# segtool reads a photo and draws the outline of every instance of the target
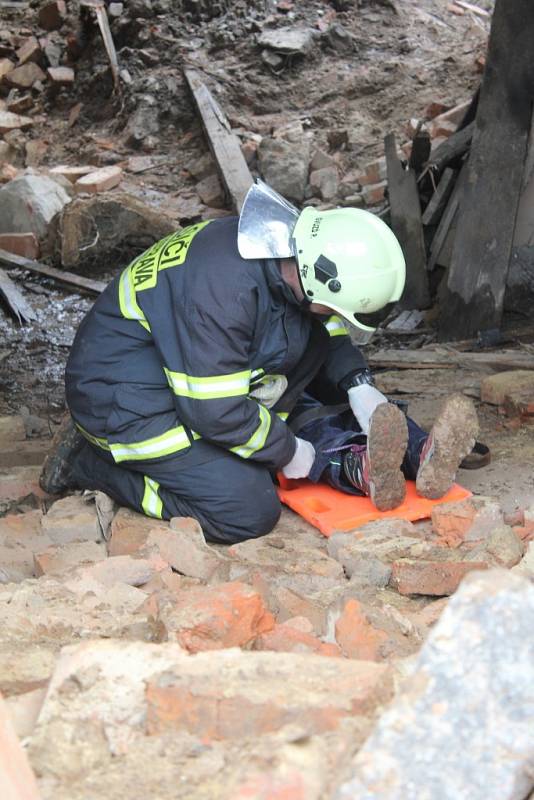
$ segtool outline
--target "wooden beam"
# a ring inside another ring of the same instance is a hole
[[[78,276],[70,272],[53,268],[30,259],[15,255],[4,250],[0,249],[0,262],[9,267],[19,267],[52,279],[59,282],[93,294],[99,294],[106,288],[107,284],[101,281],[96,281]]]
[[[534,355],[517,350],[489,352],[461,352],[451,348],[438,350],[382,350],[368,356],[368,360],[371,368],[406,369],[433,369],[437,368],[450,369],[461,366],[470,368],[491,369],[499,371],[519,369],[534,370]]]
[[[481,92],[457,229],[447,283],[440,309],[439,336],[441,340],[475,337],[480,332],[500,329],[503,303],[532,113],[532,88],[534,81],[534,61],[530,56],[534,32],[534,3],[530,0],[497,0],[492,22],[487,61]]]
[[[241,150],[238,137],[233,133],[226,117],[197,72],[193,70],[185,70],[184,74],[192,93],[199,112],[208,142],[219,169],[223,183],[228,194],[235,212],[239,213],[246,195],[253,182],[253,178]]]
[[[24,321],[30,321],[36,318],[36,315],[30,304],[28,303],[18,288],[10,279],[4,270],[0,269],[0,295],[3,296],[6,303],[20,323]]]
[[[426,258],[421,217],[421,210],[415,174],[412,170],[403,168],[397,154],[394,134],[389,134],[385,139],[385,147],[391,226],[402,248],[406,262],[406,285],[399,305],[406,309],[420,309],[428,307],[430,300],[426,263]]]
[[[465,154],[470,146],[474,131],[474,121],[464,128],[454,133],[449,137],[440,145],[436,149],[429,159],[428,166],[436,171],[441,172],[445,167]]]

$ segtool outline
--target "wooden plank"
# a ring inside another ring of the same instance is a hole
[[[36,318],[36,315],[30,304],[28,303],[18,288],[7,275],[4,270],[0,269],[0,293],[4,298],[7,304],[20,323],[23,321],[30,321]]]
[[[452,134],[446,141],[439,145],[429,159],[428,167],[440,172],[451,163],[460,158],[467,152],[471,143],[474,131],[474,121],[464,128]]]
[[[433,369],[440,368],[449,369],[461,366],[472,368],[487,368],[499,371],[517,369],[534,370],[534,355],[517,350],[489,352],[461,352],[448,347],[437,350],[381,350],[367,356],[371,368],[424,369]]]
[[[443,173],[436,189],[431,199],[422,215],[422,222],[424,226],[436,225],[439,223],[447,204],[453,190],[457,174],[455,170],[447,167]]]
[[[433,270],[438,262],[441,253],[450,230],[455,221],[463,194],[463,186],[466,174],[466,166],[464,165],[457,179],[455,186],[432,241],[430,251],[428,266],[429,271]]]
[[[389,134],[385,139],[385,147],[388,187],[390,206],[391,226],[402,248],[406,262],[406,284],[400,303],[401,307],[411,309],[428,307],[430,299],[426,266],[426,257],[421,218],[421,210],[415,174],[412,170],[404,170],[397,154],[394,134]]]
[[[504,298],[532,113],[532,86],[534,82],[534,61],[530,55],[534,32],[534,4],[529,0],[497,0],[493,17],[487,60],[479,103],[451,264],[440,310],[439,337],[443,340],[471,337],[500,328]]]
[[[0,248],[0,262],[9,267],[19,267],[35,273],[40,274],[53,279],[61,283],[95,294],[99,294],[106,288],[107,284],[101,281],[96,281],[78,276],[70,272],[53,268],[33,260],[12,254]]]
[[[223,112],[211,94],[198,73],[193,70],[185,70],[184,74],[195,100],[209,144],[219,169],[225,187],[235,212],[239,213],[246,195],[253,182],[253,178],[241,150],[238,138],[232,131],[228,121]]]

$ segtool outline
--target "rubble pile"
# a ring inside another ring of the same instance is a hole
[[[307,527],[296,528],[287,517],[267,536],[228,547],[208,545],[196,520],[178,517],[166,523],[117,507],[102,493],[75,494],[61,499],[36,495],[37,467],[11,468],[12,482],[20,469],[18,500],[0,520],[0,688],[5,704],[4,725],[12,726],[23,744],[43,798],[113,797],[131,783],[134,798],[157,792],[158,796],[231,798],[262,797],[318,798],[354,796],[402,797],[407,782],[441,781],[448,763],[436,761],[435,753],[449,753],[432,722],[434,713],[449,715],[453,725],[470,709],[464,735],[493,736],[498,713],[500,736],[509,736],[507,750],[493,749],[491,776],[478,760],[479,749],[457,744],[454,773],[460,797],[474,769],[481,769],[477,786],[469,788],[469,797],[483,800],[499,774],[499,800],[519,797],[514,787],[528,785],[532,719],[526,716],[521,740],[514,721],[529,702],[532,642],[526,610],[532,602],[534,507],[506,515],[495,498],[479,496],[435,506],[431,524],[385,518],[327,538]],[[489,674],[513,687],[514,703],[500,701],[491,718],[483,712]],[[17,447],[24,430],[24,419],[3,420],[3,452]],[[404,749],[416,732],[423,746],[415,773],[406,774]],[[41,439],[28,439],[26,461],[37,461]],[[391,776],[376,796],[371,788],[376,770],[384,773]],[[474,666],[457,672],[467,653]],[[505,650],[514,650],[513,669]]]

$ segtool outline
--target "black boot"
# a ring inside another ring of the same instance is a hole
[[[399,408],[389,403],[377,406],[372,416],[366,446],[354,445],[345,454],[343,463],[344,473],[350,483],[371,499],[378,510],[383,511],[395,508],[403,502],[406,492],[405,480],[400,468],[406,451],[408,436],[406,418]]]
[[[78,488],[74,479],[72,471],[72,462],[74,458],[84,445],[86,441],[76,428],[71,417],[67,415],[53,439],[50,452],[45,459],[39,480],[39,484],[42,490],[49,494],[57,494]]]

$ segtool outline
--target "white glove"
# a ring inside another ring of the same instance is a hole
[[[370,421],[371,417],[378,405],[388,402],[387,398],[373,386],[369,384],[363,384],[350,388],[348,392],[349,403],[353,413],[357,420],[363,433],[368,436]]]
[[[285,477],[291,479],[297,479],[307,477],[313,465],[315,458],[315,450],[312,444],[305,440],[296,437],[296,451],[291,461],[281,470]]]

